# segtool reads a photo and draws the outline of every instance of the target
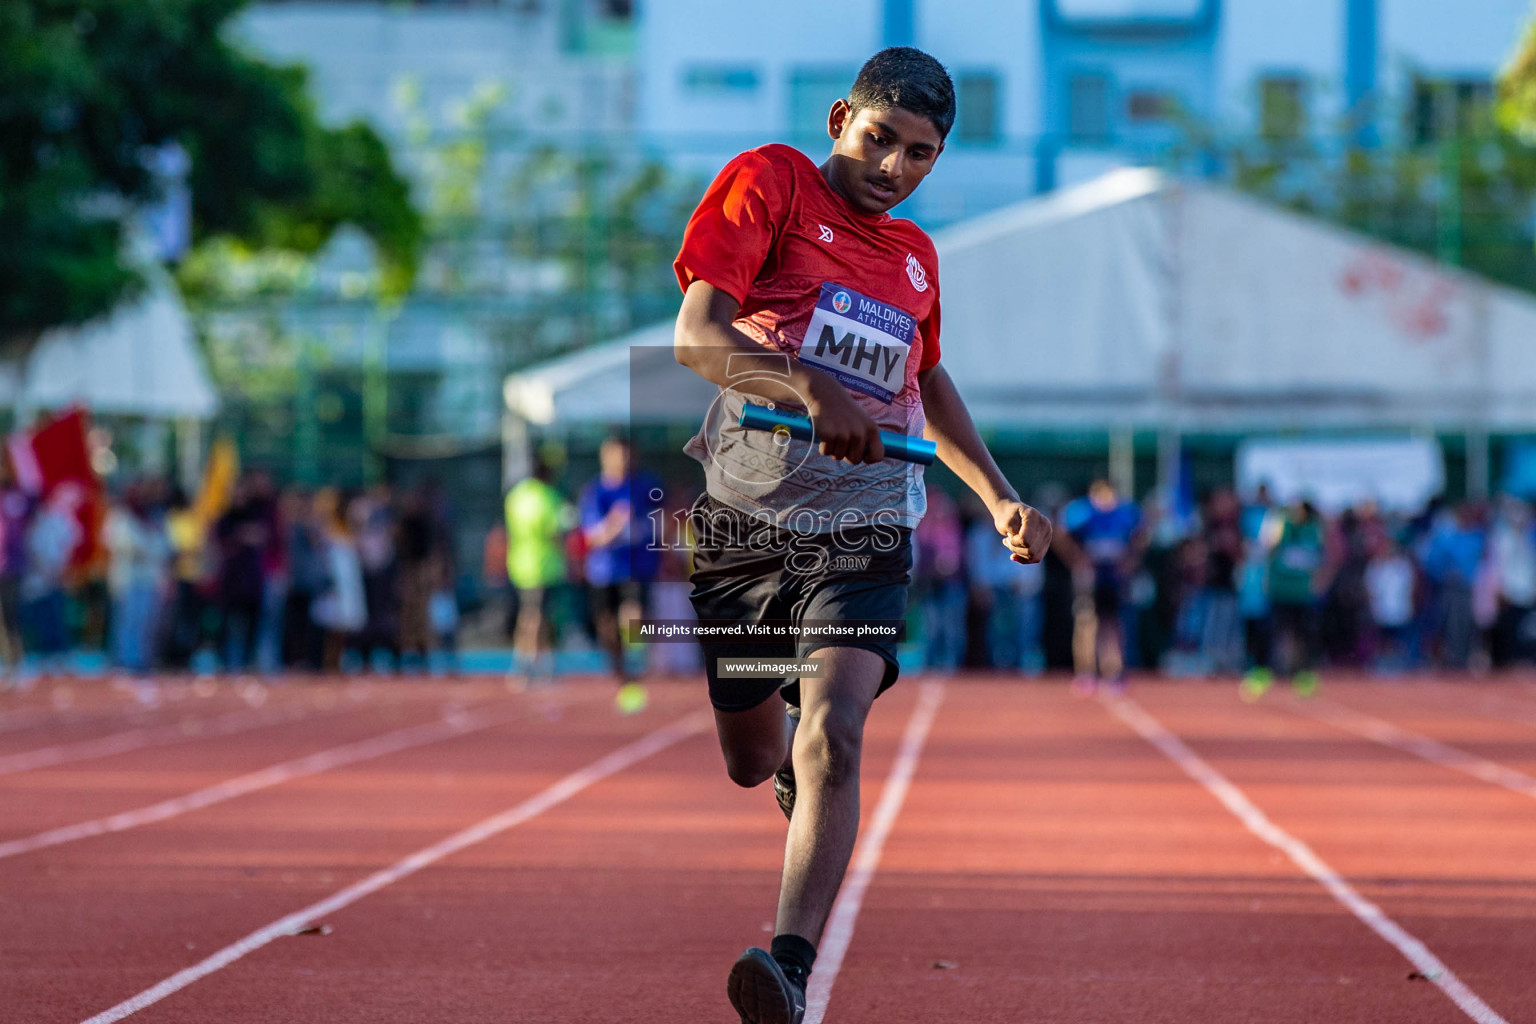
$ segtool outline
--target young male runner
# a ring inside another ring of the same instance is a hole
[[[746,623],[888,622],[904,616],[911,565],[911,532],[926,508],[920,468],[884,458],[880,429],[933,439],[940,459],[982,498],[1014,559],[1027,564],[1043,557],[1052,533],[1048,520],[1020,500],[989,455],[939,358],[939,290],[934,246],[915,224],[888,215],[930,172],[954,119],[954,86],[941,64],[916,49],[882,50],[863,67],[847,98],[835,101],[827,118],[833,153],[820,167],[789,146],[769,145],[739,155],[719,174],[690,220],[675,267],[685,295],[674,338],[678,361],[724,389],[687,451],[706,466],[707,493],[694,508],[696,543],[693,600],[700,619]],[[790,823],[772,951],[748,949],[731,969],[727,991],[744,1024],[798,1024],[818,943],[852,853],[859,819],[858,774],[864,721],[875,696],[894,682],[899,669],[893,640],[839,638],[705,644],[706,663],[719,740],[730,778],[746,787],[772,779]],[[809,412],[817,437],[812,443],[735,426],[746,399]],[[820,676],[750,678],[721,671],[721,657],[819,658],[825,669]]]

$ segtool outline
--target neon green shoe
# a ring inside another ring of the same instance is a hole
[[[1315,696],[1320,686],[1321,681],[1318,673],[1311,671],[1304,671],[1296,674],[1293,683],[1294,692],[1298,697],[1307,698]]]
[[[1258,701],[1272,686],[1274,677],[1272,671],[1267,668],[1254,668],[1245,674],[1239,685],[1239,694],[1242,700],[1250,703]]]
[[[615,697],[615,707],[621,715],[633,715],[642,711],[648,706],[648,695],[644,686],[638,683],[627,683],[620,687]]]

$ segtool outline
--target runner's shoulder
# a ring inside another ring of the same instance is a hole
[[[791,174],[802,174],[809,173],[819,175],[820,170],[811,158],[793,146],[781,143],[769,143],[747,151],[743,156],[750,154],[758,156],[775,170]]]
[[[931,271],[937,267],[937,253],[933,241],[926,231],[910,219],[892,217],[882,226],[882,230],[888,230],[895,236],[899,236],[903,242]]]
[[[788,191],[792,191],[797,180],[809,173],[819,175],[820,171],[809,157],[790,146],[777,143],[771,143],[741,152],[728,162],[727,168],[751,168],[755,174],[770,174]]]

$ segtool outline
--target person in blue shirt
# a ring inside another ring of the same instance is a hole
[[[1440,629],[1442,664],[1454,668],[1467,668],[1477,644],[1479,630],[1473,608],[1473,590],[1487,555],[1488,541],[1484,510],[1480,505],[1467,503],[1457,507],[1453,516],[1440,521],[1430,533],[1423,558],[1424,570],[1435,590],[1436,621]]]
[[[1068,504],[1062,511],[1060,539],[1064,558],[1073,569],[1075,590],[1073,651],[1075,668],[1074,691],[1082,695],[1091,694],[1103,681],[1116,693],[1124,687],[1124,656],[1121,617],[1125,591],[1145,547],[1141,513],[1136,503],[1123,498],[1110,481],[1101,478],[1092,484],[1087,495]]]
[[[633,450],[628,440],[615,434],[604,441],[599,451],[600,473],[583,491],[579,500],[580,525],[587,545],[585,572],[599,642],[607,653],[620,686],[616,701],[621,713],[635,713],[644,708],[647,700],[643,687],[634,680],[625,659],[623,625],[644,616],[651,584],[655,580],[659,566],[659,553],[650,543],[652,514],[661,508],[662,488],[657,477],[633,470]]]

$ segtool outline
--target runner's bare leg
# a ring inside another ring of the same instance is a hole
[[[801,719],[793,740],[793,759],[798,793],[788,835],[775,933],[798,935],[814,944],[819,942],[851,857],[859,825],[859,775],[864,724],[886,670],[886,661],[874,651],[849,647],[826,647],[808,656],[826,661],[823,678],[801,678]]]
[[[753,787],[765,782],[785,763],[790,755],[793,730],[784,701],[775,695],[756,707],[745,711],[730,712],[715,710],[717,734],[729,777],[740,786]]]

